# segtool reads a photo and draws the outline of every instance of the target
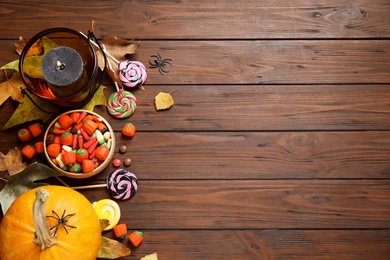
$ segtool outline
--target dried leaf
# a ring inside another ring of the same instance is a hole
[[[46,179],[50,177],[63,175],[61,173],[43,164],[39,163],[33,163],[28,166],[23,170],[14,175],[10,176],[7,183],[0,193],[0,203],[4,216],[5,214],[12,203],[18,196],[25,192],[29,190],[40,186],[47,185],[46,183],[38,183],[34,181],[42,180]]]
[[[101,227],[101,231],[103,231],[108,227],[110,223],[108,219],[99,219],[100,227]]]
[[[22,65],[23,67],[23,71],[28,75],[33,78],[45,79],[44,78],[42,72],[40,68],[41,62],[43,57],[42,55],[40,56],[35,56],[25,57],[24,61]]]
[[[104,37],[101,43],[102,47],[105,49],[106,57],[106,65],[105,60],[101,51],[97,50],[96,52],[98,60],[98,64],[99,68],[103,70],[106,69],[106,71],[113,81],[117,83],[120,87],[124,87],[118,76],[119,71],[118,68],[118,63],[125,60],[130,58],[130,56],[135,53],[139,46],[141,42],[137,42],[121,39],[114,36],[108,36]],[[94,34],[95,32],[95,28],[96,24],[94,20],[91,24],[91,29]]]
[[[41,63],[43,56],[44,55],[37,55],[35,56],[31,56],[25,57],[24,61],[23,62],[23,71],[31,77],[33,78],[37,78],[44,79],[42,72],[40,68]],[[42,42],[44,53],[45,54],[50,50],[58,46],[57,45],[57,44],[48,38],[46,37],[42,37]]]
[[[93,19],[91,22],[91,29],[92,33],[96,34],[95,33],[95,27],[96,23]]]
[[[126,40],[121,39],[114,36],[108,36],[104,38],[103,37],[102,43],[105,47],[107,52],[119,61],[123,61],[127,59],[125,56],[135,53],[140,44],[140,42],[134,42]],[[117,68],[118,64],[116,64]]]
[[[119,258],[120,257],[127,256],[131,254],[131,250],[116,240],[111,239],[104,237],[102,237],[101,246],[98,254],[98,258],[113,259]]]
[[[40,120],[44,123],[51,119],[53,115],[45,112],[41,110],[33,104],[29,98],[25,97],[19,105],[3,128],[3,129],[7,129],[14,126],[27,122],[35,120]],[[92,111],[95,106],[100,105],[106,105],[106,100],[103,91],[105,86],[101,85],[97,91],[96,91],[94,96],[89,103],[88,103],[82,108],[84,109]],[[29,95],[39,107],[43,108],[47,111],[56,112],[60,108],[53,103],[38,97],[34,95]]]
[[[155,104],[156,110],[164,110],[170,108],[174,103],[173,97],[172,97],[170,93],[160,92],[155,98]]]
[[[115,68],[107,68],[107,70],[106,70],[109,75],[113,81],[117,83],[121,88],[123,88],[123,84],[119,78],[119,70],[117,65]]]
[[[155,252],[155,253],[147,255],[141,258],[140,260],[158,260],[157,252]]]
[[[19,70],[18,66],[19,64],[19,60],[15,60],[15,61],[10,62],[1,67],[0,69],[8,69],[17,71]]]
[[[92,99],[84,106],[81,108],[83,109],[91,111],[93,111],[94,107],[100,105],[106,105],[106,99],[104,95],[104,90],[106,87],[102,85],[96,91]]]
[[[27,52],[26,55],[26,57],[36,55],[42,55],[43,51],[43,45],[41,40],[39,39],[33,44]],[[15,47],[16,51],[20,56],[23,50],[23,49],[29,40],[25,39],[24,38],[20,36],[19,41],[18,43],[15,43]]]
[[[18,147],[14,147],[16,148],[11,148],[7,154],[5,156],[1,151],[0,154],[0,171],[8,171],[9,175],[11,176],[26,168],[26,163],[24,162],[25,163],[22,162],[23,158],[22,154]]]
[[[19,73],[14,73],[11,79],[9,79],[6,81],[2,83],[0,83],[0,94],[1,92],[0,99],[0,105],[1,105],[10,97],[14,100],[20,102],[24,101],[23,100],[23,95],[20,88],[24,86],[24,85],[20,77]]]
[[[48,121],[53,115],[42,111],[33,104],[30,99],[25,96],[25,97],[14,112],[11,117],[3,128],[5,129],[27,122],[35,120],[40,120],[44,123]],[[54,112],[58,110],[58,107],[54,104],[48,101],[38,97],[34,95],[29,95],[38,105],[48,111],[52,111]]]

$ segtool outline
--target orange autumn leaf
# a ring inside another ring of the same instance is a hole
[[[14,147],[16,148],[11,148],[7,154],[5,156],[1,151],[0,154],[0,171],[8,171],[9,175],[11,176],[22,170],[26,168],[26,163],[24,162],[25,163],[22,162],[23,158],[22,154],[18,147]]]
[[[39,40],[35,42],[28,51],[26,55],[28,58],[28,56],[41,55],[43,52],[43,44],[41,40]],[[27,44],[28,40],[20,36],[19,41],[18,43],[15,43],[15,47],[16,51],[20,56],[22,52],[26,44]]]
[[[19,74],[20,73],[14,73],[11,79],[9,79],[6,81],[2,83],[0,83],[0,93],[2,93],[0,96],[0,105],[1,105],[10,97],[14,100],[22,103],[24,95],[22,93],[20,88],[25,86],[24,85]]]

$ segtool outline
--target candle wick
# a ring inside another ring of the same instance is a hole
[[[57,61],[56,67],[57,65],[57,70],[61,70],[65,69],[65,64],[64,64],[59,61]]]

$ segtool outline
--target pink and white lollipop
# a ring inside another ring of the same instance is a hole
[[[134,114],[137,108],[138,102],[136,98],[131,92],[121,89],[111,94],[106,103],[106,106],[109,113],[116,118],[121,118],[119,119],[127,118]]]
[[[137,87],[141,85],[145,82],[147,78],[147,74],[145,66],[141,63],[142,62],[136,61],[127,60],[119,63],[118,68],[119,66],[119,78],[123,85],[129,88]]]
[[[107,183],[107,188],[113,197],[113,198],[118,199],[125,200],[131,198],[138,190],[138,180],[135,174],[127,170],[123,169],[118,169],[114,171],[108,176]]]
[[[99,184],[71,187],[76,190],[82,189],[86,189],[99,188],[106,187],[111,194],[113,198],[117,199],[124,200],[128,199],[134,196],[138,190],[139,186],[138,185],[138,179],[135,174],[125,169],[117,169],[110,173],[105,184]],[[65,182],[61,180],[61,181],[65,186],[69,186]]]

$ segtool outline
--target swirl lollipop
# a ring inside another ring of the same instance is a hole
[[[137,192],[138,188],[138,180],[136,176],[136,175],[129,171],[124,169],[118,169],[114,171],[108,176],[107,183],[107,188],[115,199],[118,199],[125,200],[130,198]]]
[[[136,111],[137,105],[137,100],[135,96],[131,92],[122,90],[124,88],[120,88],[118,82],[114,81],[116,92],[112,93],[106,103],[106,106],[109,113],[116,118],[120,118],[121,119],[130,117]],[[120,62],[107,52],[105,48],[104,44],[102,44],[102,50],[110,57],[119,64]],[[111,62],[108,62],[108,67],[112,70]]]
[[[117,199],[124,200],[128,199],[135,195],[138,190],[138,179],[135,174],[127,170],[123,169],[117,169],[108,176],[106,184],[99,184],[80,186],[76,186],[70,187],[75,190],[84,189],[102,188],[106,187],[111,194],[113,198]],[[63,181],[64,180],[60,180],[65,186],[69,187],[70,186]],[[113,205],[113,203],[110,204]]]
[[[109,222],[109,226],[108,226],[103,230],[109,230],[113,228],[114,226],[118,224],[121,214],[119,205],[114,201],[109,199],[103,199],[96,202],[92,203],[92,206],[97,214],[99,219],[107,219]]]
[[[127,118],[134,114],[137,108],[138,102],[136,98],[131,92],[122,90],[112,93],[108,99],[106,104],[108,112],[113,116],[120,119]]]
[[[129,88],[137,87],[141,85],[145,82],[147,78],[147,74],[145,66],[140,62],[138,61],[133,61],[127,60],[119,63],[118,67],[119,69],[119,78],[123,85]]]

